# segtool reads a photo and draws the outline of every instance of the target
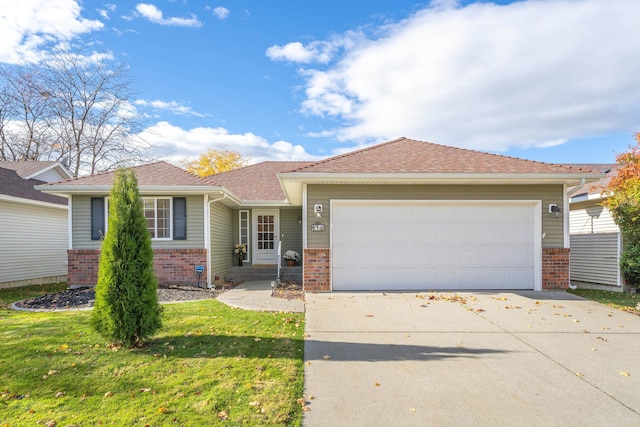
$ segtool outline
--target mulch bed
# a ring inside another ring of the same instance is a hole
[[[17,302],[16,306],[22,308],[42,310],[73,309],[92,308],[96,297],[94,287],[86,288],[69,289],[55,294],[48,294]],[[217,298],[218,295],[237,286],[243,282],[225,282],[223,286],[213,289],[199,288],[194,286],[162,285],[158,286],[158,302],[174,302]],[[305,299],[300,282],[282,282],[274,292],[273,297],[291,299]]]

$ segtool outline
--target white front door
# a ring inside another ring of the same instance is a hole
[[[277,264],[277,249],[279,238],[279,210],[253,210],[253,265],[262,264]]]

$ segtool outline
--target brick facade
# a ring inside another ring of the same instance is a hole
[[[570,249],[566,248],[543,248],[542,253],[542,290],[565,290],[569,287],[570,279],[570,268],[569,263],[570,253]]]
[[[203,249],[154,249],[154,268],[159,284],[182,284],[191,285],[197,283],[197,277],[194,272],[194,266],[199,265],[206,267],[207,250]],[[100,250],[68,250],[68,284],[73,285],[96,285],[97,279]],[[201,286],[206,280],[206,270],[201,280]]]
[[[327,292],[331,291],[330,278],[330,249],[305,248],[304,250],[303,265],[303,287],[305,291],[312,292]]]
[[[312,249],[306,248],[304,252],[303,275],[303,286],[305,291],[312,292],[327,292],[331,291],[330,277],[330,249]],[[542,253],[542,290],[566,290],[569,286],[570,281],[569,266],[569,258],[570,250],[567,248],[543,248]]]

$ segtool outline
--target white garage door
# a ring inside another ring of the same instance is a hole
[[[418,290],[441,289],[538,289],[541,271],[540,262],[540,202],[530,201],[507,202],[361,201],[332,201],[331,252],[332,290]]]

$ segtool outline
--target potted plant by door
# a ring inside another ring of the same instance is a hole
[[[286,263],[290,266],[294,266],[293,265],[300,261],[300,254],[293,250],[287,250],[283,256],[283,259],[288,262]]]
[[[241,266],[243,265],[243,260],[244,256],[247,252],[246,245],[239,243],[235,245],[234,253],[238,256],[238,265]]]

